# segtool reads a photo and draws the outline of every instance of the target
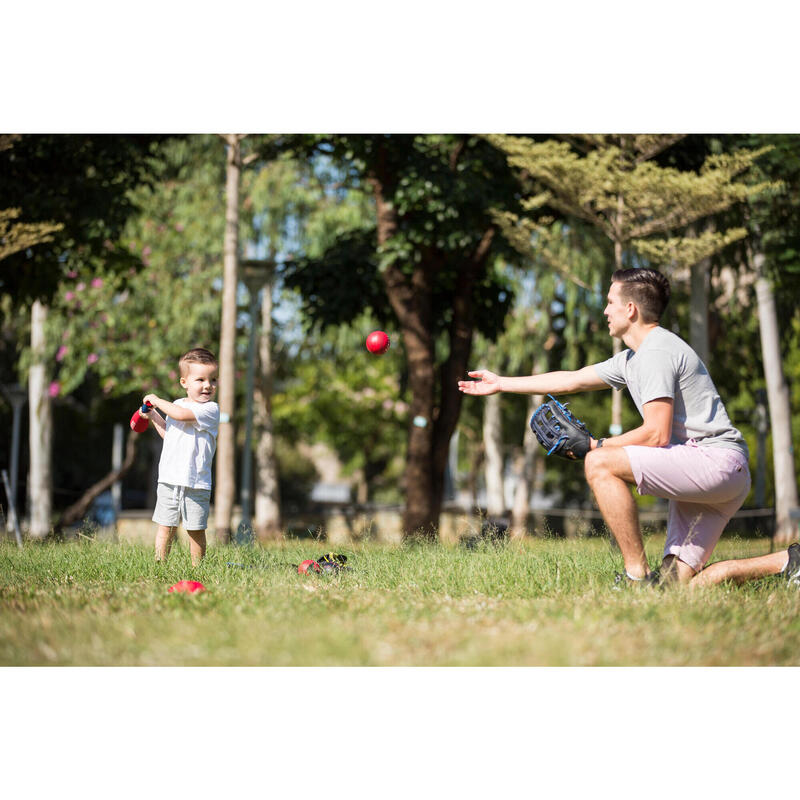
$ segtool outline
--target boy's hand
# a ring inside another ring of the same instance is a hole
[[[151,393],[146,395],[143,399],[143,403],[150,403],[153,407],[158,407],[157,403],[161,399],[156,395]]]

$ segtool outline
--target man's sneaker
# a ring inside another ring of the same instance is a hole
[[[615,573],[614,583],[612,589],[619,591],[628,588],[652,588],[660,586],[660,572],[657,570],[653,570],[644,578],[640,580],[635,580],[629,577],[625,572],[621,573]]]
[[[789,558],[787,564],[782,573],[786,579],[788,584],[800,587],[800,544],[794,542],[788,549]]]

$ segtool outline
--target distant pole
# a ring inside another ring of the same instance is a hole
[[[115,423],[113,431],[112,458],[112,469],[117,472],[121,468],[123,456],[123,426],[119,423]],[[121,510],[121,481],[117,480],[112,485],[111,490],[113,511],[114,511],[115,522],[119,517]]]
[[[19,384],[14,384],[3,387],[5,392],[11,403],[13,411],[12,434],[10,461],[10,488],[11,496],[16,504],[18,485],[18,471],[21,419],[21,413],[27,398],[27,391]],[[10,517],[7,521],[7,530],[11,533],[11,520]]]
[[[237,544],[254,544],[251,515],[252,447],[253,405],[256,343],[257,337],[259,302],[259,293],[271,273],[273,266],[271,261],[248,260],[241,263],[242,276],[249,293],[250,333],[249,337],[245,403],[245,433],[241,471],[241,520],[237,530],[235,539]]]
[[[251,446],[253,419],[254,368],[258,305],[258,292],[250,290],[250,317],[251,321],[249,337],[245,403],[246,408],[244,445],[242,455],[241,480],[241,521],[237,530],[236,539],[237,544],[253,544],[251,517],[251,494],[252,450]]]
[[[768,412],[766,402],[766,390],[759,388],[756,392],[756,405],[754,417],[754,425],[757,436],[756,465],[754,496],[756,507],[763,508],[766,503],[766,441],[769,425]]]
[[[7,471],[2,469],[2,478],[8,500],[8,508],[9,512],[8,517],[9,524],[13,527],[18,547],[23,548],[22,538],[15,507],[15,503],[12,495]]]

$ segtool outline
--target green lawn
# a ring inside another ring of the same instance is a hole
[[[151,548],[86,541],[74,544],[0,545],[0,665],[270,665],[287,666],[426,665],[670,666],[687,665],[800,665],[800,594],[774,578],[743,587],[727,585],[694,592],[679,588],[662,591],[612,591],[613,572],[622,562],[607,540],[542,538],[498,547],[385,547],[367,544],[338,548],[349,556],[352,571],[341,575],[301,576],[285,564],[324,553],[324,544],[294,540],[272,548],[210,548],[204,565],[192,570],[186,549],[174,551],[166,567],[153,563]],[[767,553],[768,540],[723,539],[714,559]],[[167,587],[185,577],[202,581],[209,591],[193,596],[168,594]],[[646,541],[651,564],[659,560],[663,539],[654,536]],[[246,570],[226,566],[229,561],[260,565]]]

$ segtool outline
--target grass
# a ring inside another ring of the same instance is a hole
[[[680,588],[663,591],[612,591],[613,572],[622,562],[607,540],[539,538],[494,547],[382,546],[366,543],[337,549],[348,554],[352,571],[337,575],[301,576],[288,565],[323,553],[326,544],[291,541],[268,548],[210,547],[205,563],[193,570],[186,549],[176,549],[165,566],[154,563],[151,548],[88,541],[66,544],[0,544],[0,665],[140,666],[253,665],[298,666],[420,665],[485,666],[800,665],[800,595],[775,578],[743,586],[724,585],[693,592]],[[768,540],[722,539],[714,558],[741,557],[768,552]],[[167,587],[184,578],[200,579],[209,590],[199,595],[169,595]],[[651,563],[658,563],[664,539],[653,536],[646,541]],[[246,570],[228,566],[227,561],[247,564]]]

